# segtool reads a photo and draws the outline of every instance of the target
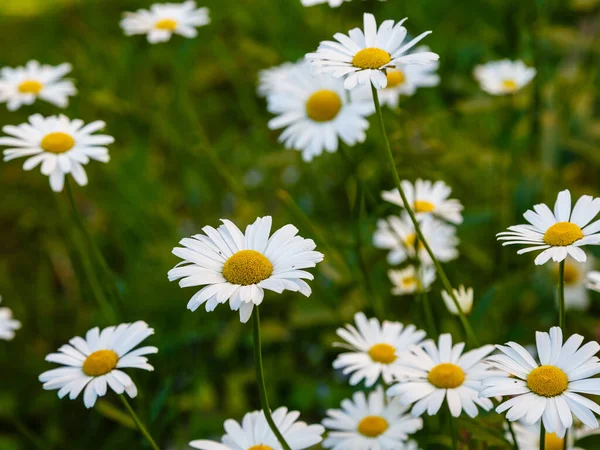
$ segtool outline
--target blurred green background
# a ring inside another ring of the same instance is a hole
[[[167,271],[179,261],[170,252],[180,239],[228,217],[243,228],[258,216],[273,215],[275,228],[293,222],[304,237],[312,237],[327,259],[314,271],[313,296],[267,294],[262,311],[266,378],[272,405],[301,410],[304,421],[316,422],[354,390],[330,366],[338,351],[332,348],[336,329],[362,310],[370,314],[373,296],[384,298],[389,319],[425,326],[421,306],[411,297],[391,297],[384,251],[373,248],[370,242],[377,218],[397,211],[381,201],[356,209],[356,182],[351,168],[340,154],[324,154],[307,165],[298,152],[284,150],[266,124],[270,117],[264,101],[255,94],[258,71],[286,61],[295,61],[334,34],[361,25],[363,11],[374,12],[378,20],[408,18],[408,32],[435,31],[425,42],[441,56],[441,85],[404,98],[398,111],[384,111],[401,177],[443,179],[465,206],[465,221],[459,228],[461,258],[446,267],[453,283],[475,287],[475,306],[470,318],[482,343],[533,342],[534,332],[556,324],[552,271],[534,266],[532,255],[518,257],[514,248],[502,249],[494,235],[510,224],[521,222],[521,214],[536,202],[553,202],[558,191],[569,187],[574,195],[600,195],[599,57],[600,1],[434,0],[419,2],[355,0],[334,10],[325,5],[305,9],[298,0],[206,1],[212,20],[192,41],[175,35],[167,44],[149,45],[144,36],[125,37],[119,27],[120,13],[151,5],[149,0],[4,0],[0,2],[1,66],[20,66],[32,58],[48,64],[71,63],[79,93],[64,112],[71,118],[106,121],[106,133],[115,137],[110,163],[87,165],[90,183],[86,188],[74,187],[76,200],[95,239],[117,277],[124,302],[118,306],[121,321],[146,320],[157,332],[146,343],[159,347],[160,353],[150,357],[155,373],[129,370],[141,394],[132,402],[164,449],[186,449],[189,440],[221,436],[223,421],[259,407],[253,370],[251,329],[224,305],[212,313],[185,310],[194,289],[182,289],[167,280]],[[24,326],[13,342],[0,342],[0,449],[121,449],[146,448],[112,393],[87,412],[81,401],[58,400],[55,391],[44,392],[36,376],[55,365],[44,362],[45,355],[94,326],[109,326],[96,304],[86,273],[85,241],[69,216],[66,194],[54,195],[38,170],[25,173],[18,161],[0,164],[0,295]],[[534,82],[513,99],[492,97],[480,91],[471,74],[475,64],[503,58],[522,59],[539,70]],[[394,187],[373,116],[367,141],[349,150],[363,180],[373,194]],[[600,300],[593,294],[591,312],[568,312],[568,329],[595,340],[599,334]],[[438,281],[430,293],[439,329],[463,337],[459,324],[444,308]],[[59,109],[40,101],[11,114],[0,105],[0,125],[23,123],[32,113],[57,114]],[[428,430],[421,434],[424,449],[449,442]],[[489,415],[489,426],[500,426],[496,417]],[[466,430],[477,433],[466,420],[461,421]]]

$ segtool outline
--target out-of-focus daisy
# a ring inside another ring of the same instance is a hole
[[[367,387],[373,386],[380,376],[386,384],[393,380],[393,370],[399,362],[399,355],[421,342],[426,334],[423,330],[417,330],[413,324],[405,327],[402,323],[385,321],[381,324],[377,318],[367,319],[363,313],[358,313],[354,316],[356,325],[347,324],[344,328],[338,328],[337,333],[345,342],[333,344],[351,351],[340,354],[333,363],[334,369],[342,369],[344,374],[352,374],[349,381],[351,385],[355,385],[364,380]]]
[[[15,331],[21,328],[21,323],[13,318],[12,310],[7,307],[0,307],[0,339],[5,340],[12,340],[15,335]],[[2,300],[2,296],[0,296],[0,304]]]
[[[85,125],[83,121],[78,119],[70,120],[65,115],[52,116],[45,118],[38,114],[29,117],[29,122],[15,126],[6,125],[1,129],[10,137],[0,137],[0,146],[10,147],[4,150],[4,162],[21,157],[27,157],[23,165],[23,170],[31,170],[41,164],[41,173],[49,177],[52,190],[59,192],[63,190],[65,174],[70,174],[77,183],[82,186],[87,185],[88,181],[87,175],[83,167],[91,159],[105,163],[110,160],[108,150],[105,146],[114,142],[114,138],[107,135],[92,134],[105,127],[105,123],[101,121],[95,121]]]
[[[403,269],[397,270],[392,269],[388,270],[388,277],[393,284],[392,293],[394,295],[408,295],[413,294],[419,291],[419,284],[422,291],[427,291],[431,285],[435,281],[436,275],[435,268],[432,266],[422,266],[417,273],[415,266],[411,265]]]
[[[57,66],[40,65],[38,61],[32,60],[24,66],[13,68],[5,67],[0,70],[0,102],[7,103],[7,108],[12,111],[19,109],[23,105],[31,105],[39,98],[64,109],[68,104],[68,97],[75,95],[77,91],[72,81],[62,78],[73,69],[70,64],[64,63]]]
[[[367,450],[394,449],[403,449],[408,437],[423,427],[422,419],[411,417],[407,412],[407,408],[401,405],[398,399],[387,398],[382,387],[378,386],[376,390],[371,392],[367,395],[363,392],[358,392],[353,395],[352,400],[348,399],[343,401],[340,409],[331,409],[327,411],[327,416],[322,423],[329,430],[328,435],[323,443],[323,447],[338,450],[352,450],[356,449]]]
[[[493,95],[501,95],[512,94],[518,91],[531,82],[536,74],[536,69],[528,67],[520,60],[514,62],[507,59],[499,61],[491,62],[484,65],[475,66],[474,75],[480,85],[481,89]]]
[[[286,85],[267,97],[269,110],[278,116],[269,121],[269,128],[274,129],[285,128],[278,139],[287,147],[302,151],[303,160],[309,161],[324,151],[331,152],[337,151],[339,139],[350,146],[365,140],[369,123],[366,117],[374,112],[372,100],[366,99],[362,95],[363,100],[352,100],[340,81],[327,76],[311,74],[307,62],[303,61],[296,65],[296,69],[288,71]]]
[[[342,3],[352,1],[350,0],[301,0],[302,5],[304,6],[308,6],[308,7],[320,4],[328,3],[330,7],[338,7],[342,5]],[[384,0],[379,0],[382,1],[386,1]]]
[[[567,309],[578,310],[586,310],[589,306],[589,296],[586,287],[586,276],[590,270],[594,265],[593,258],[588,258],[586,261],[581,263],[570,259],[565,259],[564,276],[564,285],[565,305]],[[558,280],[559,272],[559,267],[556,263],[552,269],[553,276]],[[555,288],[555,295],[558,300],[558,292]]]
[[[285,62],[283,64],[263,70],[259,72],[259,82],[257,90],[257,94],[262,97],[266,97],[277,92],[281,91],[283,87],[287,85],[288,81],[288,77],[291,72],[294,71],[297,65],[291,62]]]
[[[600,406],[580,394],[600,394],[600,379],[591,377],[600,373],[600,364],[598,358],[594,356],[600,349],[598,342],[589,342],[582,346],[583,336],[574,334],[563,344],[562,330],[558,327],[552,327],[550,333],[536,332],[537,353],[541,364],[537,362],[525,348],[514,342],[496,346],[503,354],[490,356],[487,361],[511,377],[489,377],[483,381],[481,395],[485,397],[508,396],[512,397],[495,408],[499,414],[507,410],[506,418],[510,421],[522,420],[527,424],[534,424],[542,420],[547,433],[555,433],[560,438],[564,437],[565,431],[573,425],[573,414],[590,428],[598,428],[598,422],[593,412],[600,414]]]
[[[426,180],[417,179],[414,185],[409,181],[403,180],[401,183],[403,190],[411,207],[419,219],[425,217],[432,215],[436,217],[455,224],[460,224],[463,220],[461,212],[463,210],[463,206],[458,199],[449,199],[451,192],[451,188],[442,181],[433,182]],[[404,204],[397,188],[391,190],[382,192],[382,198],[387,201],[404,208]]]
[[[454,293],[457,300],[463,313],[468,314],[472,311],[474,293],[472,288],[465,289],[464,285],[460,285],[458,289],[454,289]],[[458,310],[452,298],[445,289],[440,292],[442,296],[447,308],[451,314],[458,315]]]
[[[184,260],[168,272],[169,281],[179,280],[180,287],[203,286],[191,299],[186,307],[193,311],[206,302],[206,311],[213,311],[218,304],[229,301],[231,309],[240,313],[240,320],[245,323],[249,320],[254,306],[262,303],[265,289],[280,293],[286,290],[299,292],[308,297],[311,293],[311,288],[303,279],[313,280],[313,275],[301,269],[311,268],[323,260],[323,254],[314,251],[316,246],[313,240],[297,236],[298,229],[292,225],[285,225],[270,236],[272,221],[270,216],[259,218],[243,232],[229,220],[222,219],[223,224],[216,229],[209,226],[203,228],[204,233],[180,240],[181,247],[175,247],[172,253]]]
[[[600,271],[590,271],[587,275],[586,287],[591,290],[598,292],[600,292]]]
[[[126,393],[133,399],[137,394],[137,389],[131,378],[120,369],[135,368],[154,371],[144,355],[158,353],[158,348],[150,346],[133,349],[155,331],[141,320],[132,324],[122,324],[105,328],[101,332],[97,326],[88,331],[85,338],[77,337],[72,338],[69,343],[60,347],[59,352],[50,354],[46,357],[46,361],[53,362],[65,366],[44,372],[39,377],[45,390],[58,390],[58,396],[63,399],[67,394],[72,401],[85,389],[83,396],[85,406],[89,408],[93,407],[98,397],[105,396],[108,387],[118,394]]]
[[[337,33],[333,36],[337,42],[331,41],[325,41],[321,42],[316,52],[307,54],[306,57],[311,63],[317,73],[326,73],[335,78],[344,78],[344,87],[349,90],[353,89],[358,85],[368,85],[372,83],[378,90],[386,87],[388,81],[386,75],[386,70],[402,64],[428,64],[439,59],[438,55],[429,51],[424,52],[405,54],[432,31],[425,32],[408,42],[403,43],[408,31],[402,25],[406,19],[396,23],[392,20],[385,20],[378,29],[375,18],[372,14],[364,13],[364,31],[359,28],[355,28],[349,31],[348,35]]]
[[[530,224],[510,226],[506,232],[498,233],[498,240],[505,241],[502,245],[523,244],[528,246],[518,251],[518,255],[533,251],[544,250],[535,258],[535,264],[542,265],[551,259],[556,262],[562,261],[569,255],[577,261],[582,262],[586,261],[586,253],[580,248],[586,245],[600,245],[600,220],[592,222],[600,210],[600,198],[594,198],[588,195],[581,196],[573,208],[571,208],[571,195],[569,189],[559,192],[554,208],[554,212],[545,204],[538,204],[533,207],[535,211],[529,210],[522,215]]]
[[[153,4],[149,10],[144,9],[140,9],[135,12],[125,12],[120,24],[126,35],[132,35],[147,34],[147,41],[153,44],[170,40],[173,33],[178,34],[187,38],[193,38],[197,36],[197,32],[196,28],[207,25],[210,21],[208,8],[197,8],[195,1],[186,1],[182,3],[173,3]]]
[[[226,434],[221,439],[221,443],[205,440],[196,440],[189,443],[191,447],[203,450],[280,450],[281,446],[269,426],[262,411],[255,411],[245,415],[241,424],[232,419],[225,421],[224,426]],[[304,422],[298,420],[300,413],[296,411],[289,411],[284,407],[280,407],[271,414],[277,428],[292,450],[302,450],[313,446],[321,442],[324,429],[321,425],[308,425]]]
[[[495,349],[491,344],[463,353],[465,343],[458,343],[452,347],[452,339],[450,334],[441,334],[437,345],[430,339],[418,347],[413,347],[408,353],[400,355],[400,362],[395,374],[397,381],[388,391],[388,395],[398,397],[401,404],[406,405],[414,404],[411,411],[413,416],[420,416],[427,411],[428,415],[435,415],[439,410],[445,398],[452,416],[458,417],[463,411],[472,418],[478,415],[478,406],[489,412],[493,405],[489,399],[479,397],[479,392],[481,385],[481,380],[489,376],[489,367],[481,361]]]
[[[520,450],[540,450],[540,422],[530,425],[519,423],[514,423],[513,428],[515,433],[518,446]],[[585,450],[580,447],[575,446],[574,441],[585,436],[580,436],[581,432],[585,433],[586,430],[580,430],[575,428],[571,428],[571,432],[564,438],[560,438],[554,433],[546,433],[545,438],[545,450]],[[504,434],[508,441],[512,443],[512,437],[510,431]],[[564,440],[567,439],[566,447]]]
[[[417,236],[412,222],[406,213],[401,216],[391,216],[386,219],[378,219],[376,230],[373,237],[373,242],[376,247],[390,250],[387,259],[390,264],[398,264],[410,258],[415,258]],[[459,242],[455,228],[449,225],[432,218],[425,218],[421,224],[421,230],[437,259],[443,262],[447,262],[457,258],[458,254],[457,246]],[[419,260],[424,264],[432,264],[432,260],[423,244],[419,240],[418,249]]]

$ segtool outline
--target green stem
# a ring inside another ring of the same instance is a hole
[[[507,425],[508,423],[508,428],[512,438],[513,444],[513,446],[515,450],[519,450],[519,447],[512,423],[508,420],[506,419]]]
[[[541,450],[545,450],[545,439],[546,435],[545,428],[542,421],[540,421],[540,444],[539,449]]]
[[[419,249],[419,239],[415,238],[415,267],[417,286],[416,298],[423,306],[428,333],[434,337],[438,336],[437,328],[428,295],[423,285],[422,274],[422,265],[419,256],[418,247]]]
[[[118,396],[119,397],[134,421],[139,431],[143,435],[150,445],[154,450],[160,450],[159,446],[155,442],[150,434],[133,409],[124,394]]]
[[[263,412],[269,426],[275,435],[280,444],[284,450],[291,450],[289,446],[280,432],[273,420],[269,406],[264,376],[262,357],[260,331],[260,324],[259,309],[256,305],[252,313],[253,323],[254,351],[254,355],[257,381],[259,392],[260,400]]]
[[[458,448],[456,432],[454,421],[455,419],[451,414],[449,417],[449,421],[450,431],[452,442],[452,446],[453,450],[457,450]]]
[[[50,448],[47,442],[45,442],[32,431],[27,425],[17,418],[13,417],[11,419],[16,429],[26,438],[34,445],[38,448],[42,450],[47,450]]]
[[[563,440],[563,450],[567,450],[568,448],[569,429],[567,429]]]
[[[472,328],[456,297],[456,295],[448,278],[440,263],[435,256],[429,244],[426,240],[422,232],[411,205],[409,203],[402,187],[400,178],[395,163],[390,143],[386,132],[385,125],[377,91],[373,84],[371,84],[372,92],[380,129],[382,135],[385,143],[387,154],[388,162],[391,167],[396,185],[398,189],[405,208],[415,228],[416,235],[422,243],[433,262],[439,277],[448,293],[451,297],[459,313],[459,317],[468,339],[472,345],[478,347],[478,341]]]
[[[564,334],[565,331],[565,309],[564,286],[564,279],[565,263],[565,259],[559,263],[559,270],[558,293],[559,319],[559,326],[562,330]]]

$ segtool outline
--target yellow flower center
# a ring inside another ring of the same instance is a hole
[[[577,266],[573,263],[567,262],[564,267],[564,280],[565,284],[569,285],[577,283],[580,278],[580,272]]]
[[[386,364],[390,364],[394,362],[397,358],[396,353],[396,349],[392,346],[388,344],[383,343],[379,343],[371,347],[368,352],[371,359],[375,362]]]
[[[554,433],[546,433],[545,442],[545,450],[563,450],[564,446],[564,439],[560,438]]]
[[[406,237],[404,243],[407,248],[414,248],[417,237],[416,233],[412,233]],[[420,240],[419,243],[419,250],[424,249],[424,245]]]
[[[446,389],[451,389],[456,388],[462,385],[465,379],[465,373],[459,366],[451,363],[441,363],[431,369],[428,375],[428,381],[437,388]]]
[[[510,91],[515,91],[517,88],[517,84],[514,80],[510,79],[507,79],[503,81],[502,84],[504,88]]]
[[[566,246],[570,245],[584,237],[583,233],[580,227],[573,223],[569,222],[559,222],[548,228],[543,237],[545,243],[552,246]]]
[[[401,280],[402,285],[407,288],[410,287],[414,286],[416,284],[417,280],[415,276],[408,276]]]
[[[324,122],[333,120],[338,114],[342,107],[342,102],[340,97],[335,91],[324,89],[315,92],[309,97],[306,103],[306,112],[309,118],[318,122]]]
[[[273,273],[273,266],[269,259],[259,252],[254,250],[241,250],[231,256],[224,264],[222,273],[225,279],[231,283],[245,286],[255,284],[268,278]]]
[[[162,30],[174,31],[177,27],[177,23],[175,20],[171,19],[161,19],[155,23],[155,28]]]
[[[405,83],[406,79],[404,72],[399,70],[395,70],[393,71],[388,71],[386,77],[387,75],[387,88],[392,88],[403,85]]]
[[[53,132],[44,136],[40,144],[45,151],[58,154],[66,152],[70,150],[75,144],[73,137],[66,133],[60,132]]]
[[[377,416],[367,416],[361,420],[358,426],[358,432],[365,436],[370,437],[376,437],[382,434],[387,430],[389,426],[387,421],[383,417]]]
[[[37,94],[42,90],[43,86],[40,82],[33,80],[27,80],[23,82],[22,82],[18,87],[19,92],[26,94],[25,93]]]
[[[558,396],[568,388],[568,377],[562,370],[555,366],[549,365],[543,365],[531,371],[527,378],[527,387],[533,392],[541,396],[548,397]]]
[[[423,213],[431,212],[435,209],[435,205],[430,202],[421,200],[416,200],[414,204],[415,213],[416,212],[425,212]]]
[[[83,363],[82,371],[89,376],[96,377],[104,375],[112,371],[116,366],[119,359],[118,355],[113,350],[100,350],[90,354]]]
[[[391,61],[391,56],[385,51],[381,49],[373,47],[369,47],[361,50],[356,53],[353,58],[352,61],[353,66],[362,69],[378,69],[387,64]]]
[[[247,449],[250,450],[273,450],[272,447],[260,444],[261,445],[255,445]]]

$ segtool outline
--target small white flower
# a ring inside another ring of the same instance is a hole
[[[257,89],[257,94],[262,97],[266,97],[284,90],[283,88],[289,83],[288,79],[290,74],[296,69],[297,65],[296,63],[286,62],[277,66],[266,69],[259,72],[259,81]]]
[[[133,35],[146,34],[148,42],[153,44],[170,40],[173,33],[178,34],[187,38],[193,38],[197,36],[197,32],[196,28],[207,25],[210,21],[208,8],[197,8],[195,1],[186,1],[182,3],[175,3],[153,4],[149,10],[144,9],[140,9],[135,12],[125,12],[120,24],[126,35]]]
[[[458,290],[454,288],[454,292],[456,299],[457,299],[461,309],[464,314],[468,314],[472,311],[474,293],[472,288],[465,289],[464,285],[460,285]],[[447,308],[451,314],[458,315],[458,310],[452,298],[446,290],[442,290],[441,293],[442,296]]]
[[[255,411],[245,415],[241,424],[232,419],[227,420],[224,425],[226,433],[222,438],[221,443],[205,440],[196,440],[189,443],[191,447],[202,450],[281,450],[281,446],[269,426],[262,411]],[[302,450],[313,446],[321,442],[324,429],[321,425],[308,425],[304,422],[298,420],[300,413],[296,411],[289,411],[284,407],[280,407],[271,413],[276,426],[292,450]]]
[[[388,270],[388,277],[393,284],[392,293],[394,295],[408,295],[413,294],[419,291],[419,283],[420,281],[422,291],[427,291],[436,278],[436,272],[434,266],[422,266],[418,273],[413,265],[411,265],[403,269],[397,270],[392,269]]]
[[[586,276],[594,265],[593,257],[589,257],[585,262],[578,262],[568,258],[564,262],[564,285],[565,307],[570,310],[586,310],[589,306],[590,301],[586,284]],[[555,263],[551,271],[557,281],[559,273],[559,265]],[[554,290],[556,299],[558,302],[558,290]]]
[[[350,0],[301,0],[302,5],[308,7],[320,4],[328,3],[330,7],[335,8],[333,7],[338,7],[342,5],[342,3],[352,1]],[[382,1],[386,1],[384,0],[379,0]]]
[[[109,159],[108,149],[104,146],[114,142],[113,137],[106,135],[98,135],[92,134],[105,127],[105,123],[101,121],[95,121],[85,125],[83,121],[78,119],[71,120],[63,115],[44,118],[39,113],[29,117],[29,122],[15,126],[5,125],[2,130],[11,137],[0,137],[0,146],[11,147],[4,150],[4,162],[21,157],[27,157],[23,166],[24,171],[31,170],[41,164],[41,173],[49,177],[52,190],[58,192],[63,191],[65,174],[71,174],[78,185],[85,186],[88,182],[87,174],[83,168],[91,159],[107,163]]]
[[[2,68],[0,72],[0,102],[7,103],[8,110],[15,111],[23,105],[31,105],[39,98],[59,107],[63,108],[67,106],[69,96],[75,95],[77,91],[72,81],[62,78],[73,69],[70,64],[64,63],[57,66],[41,65],[37,61],[33,60],[28,62],[26,66],[13,68],[7,67]]]
[[[63,399],[67,394],[72,401],[84,390],[84,403],[87,408],[93,407],[98,397],[105,396],[108,387],[118,394],[126,393],[133,399],[137,394],[137,389],[131,378],[120,369],[129,368],[136,368],[150,371],[154,370],[144,355],[158,353],[158,348],[150,346],[134,349],[139,344],[155,332],[143,320],[130,324],[122,324],[105,328],[101,332],[97,326],[88,331],[85,338],[77,337],[72,338],[67,345],[60,346],[59,353],[49,354],[45,360],[66,366],[41,373],[39,380],[45,390],[58,390],[58,396]]]
[[[0,307],[0,340],[12,340],[15,335],[15,331],[21,328],[21,323],[13,318],[12,310],[6,307]],[[0,304],[2,300],[2,296],[0,296]]]
[[[346,342],[342,343],[335,343],[334,346],[342,347],[352,351],[340,354],[333,363],[334,369],[342,369],[345,375],[352,374],[349,381],[351,385],[355,385],[364,380],[367,387],[373,386],[380,376],[385,383],[390,383],[393,379],[393,371],[399,361],[399,355],[422,341],[426,334],[423,330],[417,330],[413,324],[405,327],[402,323],[385,321],[381,324],[377,318],[367,319],[363,313],[356,313],[355,318],[356,327],[350,324],[338,329],[337,334]]]
[[[331,41],[325,41],[321,42],[316,52],[307,54],[307,58],[316,72],[328,74],[334,78],[344,78],[344,87],[350,91],[358,85],[367,86],[372,83],[378,90],[387,87],[386,70],[404,64],[428,64],[439,59],[437,54],[430,52],[425,52],[405,54],[432,31],[425,32],[408,42],[404,44],[404,40],[407,34],[406,28],[402,26],[406,19],[396,23],[392,20],[385,20],[378,29],[375,18],[372,14],[364,13],[364,32],[359,27],[350,30],[348,35],[337,33],[333,36],[337,42]]]
[[[502,245],[523,244],[529,246],[516,252],[521,254],[533,251],[544,250],[535,258],[535,264],[542,265],[551,259],[556,262],[561,262],[569,255],[577,261],[582,262],[586,261],[586,253],[580,248],[586,245],[600,245],[600,220],[592,222],[600,210],[600,198],[594,198],[588,195],[581,196],[571,211],[571,195],[569,189],[559,192],[554,208],[554,212],[545,204],[538,204],[533,207],[535,211],[528,210],[523,216],[531,224],[510,226],[507,232],[498,233],[498,240],[506,241]]]
[[[531,82],[536,74],[536,69],[528,67],[520,60],[514,62],[507,59],[499,61],[491,62],[484,65],[475,66],[474,75],[480,85],[481,89],[493,95],[501,95],[512,94],[518,91]]]
[[[323,447],[338,450],[378,450],[385,449],[404,450],[417,448],[414,442],[407,442],[408,436],[423,428],[422,419],[412,417],[407,414],[407,408],[401,405],[397,399],[387,398],[382,387],[378,386],[376,390],[371,392],[366,396],[364,392],[356,392],[351,399],[347,399],[342,402],[341,409],[331,409],[327,411],[327,416],[322,423],[329,431],[328,436],[323,443]]]

